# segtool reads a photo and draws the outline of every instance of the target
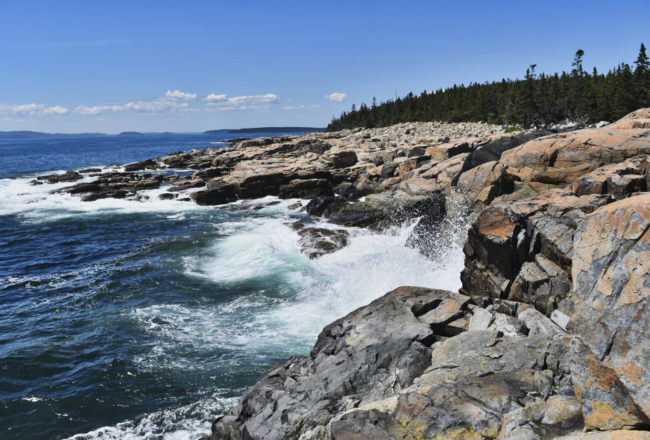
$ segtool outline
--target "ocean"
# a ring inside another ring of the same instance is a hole
[[[146,191],[150,198],[143,201],[108,199],[82,203],[78,197],[50,192],[70,184],[30,185],[35,176],[58,171],[91,167],[107,167],[194,148],[218,147],[230,135],[154,134],[122,136],[81,136],[40,139],[0,139],[0,439],[195,439],[210,432],[210,421],[236,404],[239,397],[271,365],[290,356],[308,354],[323,326],[400,285],[415,285],[458,290],[463,263],[462,244],[466,226],[460,218],[446,239],[434,244],[437,257],[432,261],[405,244],[413,223],[379,233],[349,227],[349,246],[313,261],[302,255],[291,223],[305,216],[287,208],[297,200],[280,200],[273,197],[216,207],[201,207],[190,202],[157,199],[164,189]]]

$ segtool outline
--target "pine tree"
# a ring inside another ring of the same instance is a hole
[[[635,86],[636,106],[641,107],[650,100],[650,61],[646,53],[646,49],[643,43],[641,44],[639,52],[636,62],[635,60],[636,67],[634,72]]]
[[[582,49],[578,49],[575,54],[574,59],[572,66],[575,68],[571,71],[573,75],[579,77],[583,76],[584,72],[582,62],[582,57],[584,56],[584,52]]]
[[[643,43],[641,43],[640,50],[636,61],[635,62],[636,66],[635,73],[638,72],[644,73],[650,70],[650,61],[646,53],[646,49]]]

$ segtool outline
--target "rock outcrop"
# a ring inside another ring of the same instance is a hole
[[[245,395],[237,409],[214,422],[211,439],[489,439],[616,439],[641,439],[650,437],[649,381],[650,335],[650,221],[649,110],[640,111],[610,126],[538,138],[467,165],[475,148],[464,139],[425,149],[434,165],[407,164],[408,156],[395,167],[384,161],[357,180],[366,191],[395,186],[408,197],[461,194],[475,210],[481,210],[467,236],[461,294],[413,287],[400,288],[326,327],[309,356],[294,358],[269,370]],[[394,179],[403,169],[405,178]]]
[[[643,427],[646,419],[620,383],[604,383],[612,380],[593,357],[579,352],[587,347],[580,337],[567,335],[559,326],[527,304],[479,297],[472,298],[450,292],[413,287],[402,287],[325,327],[309,357],[296,357],[270,368],[255,386],[247,391],[238,407],[213,423],[212,439],[339,439],[486,438],[549,438],[581,432],[585,428],[617,430]],[[616,394],[600,388],[606,385],[619,388],[611,406],[612,418],[597,403],[602,396]]]
[[[106,197],[137,197],[141,190],[165,187],[161,198],[177,199],[179,193],[201,205],[217,205],[265,196],[311,199],[295,208],[304,209],[305,217],[294,225],[304,253],[313,259],[347,245],[348,233],[338,225],[382,228],[419,217],[408,244],[430,253],[430,243],[448,223],[447,212],[473,217],[464,248],[465,262],[459,293],[415,287],[401,287],[325,327],[309,356],[297,356],[272,367],[245,394],[237,407],[214,422],[210,439],[252,440],[267,439],[329,440],[334,439],[647,439],[650,421],[650,109],[641,109],[608,126],[561,133],[538,130],[504,133],[504,128],[482,124],[405,124],[384,128],[241,140],[226,148],[187,151],[133,164],[122,170],[42,176],[33,184],[77,182],[55,191],[81,195],[86,201]],[[327,228],[309,221],[308,215],[329,218]],[[192,170],[192,174],[170,174],[180,168]],[[459,200],[466,212],[458,214]]]

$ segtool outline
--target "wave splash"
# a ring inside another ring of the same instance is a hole
[[[299,235],[290,227],[298,215],[287,208],[295,200],[287,201],[268,197],[260,200],[243,202],[219,209],[245,212],[249,207],[251,215],[225,216],[215,226],[219,235],[208,249],[184,259],[185,275],[204,280],[217,291],[239,292],[232,297],[216,301],[179,304],[161,303],[129,309],[124,314],[155,341],[148,351],[134,359],[141,369],[152,371],[163,369],[186,371],[217,366],[224,370],[236,371],[242,358],[238,353],[246,353],[245,359],[257,358],[263,365],[272,359],[307,353],[324,326],[401,285],[415,285],[456,291],[460,286],[459,274],[463,266],[462,246],[469,224],[458,217],[446,223],[447,230],[430,243],[432,260],[406,244],[415,224],[411,223],[379,233],[357,228],[345,228],[350,235],[347,247],[312,261],[300,253]],[[92,202],[81,202],[77,197],[49,193],[56,186],[32,186],[27,179],[1,179],[0,190],[8,197],[0,214],[19,215],[27,221],[46,221],[69,216],[110,213],[165,212],[169,219],[183,221],[192,211],[215,210],[211,207],[199,207],[193,203],[159,200],[157,194],[165,189],[151,190],[147,201],[105,199]],[[75,440],[98,439],[194,439],[209,432],[211,419],[229,410],[237,401],[230,389],[225,394],[216,381],[206,381],[206,397],[190,405],[151,413],[144,416],[70,437]],[[209,359],[215,351],[233,354],[225,357]],[[329,228],[334,226],[319,221],[315,226]],[[197,352],[205,364],[196,364]]]

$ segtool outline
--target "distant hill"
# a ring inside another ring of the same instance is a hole
[[[229,129],[225,129],[213,130],[205,131],[203,134],[213,135],[218,134],[236,134],[259,133],[287,133],[292,132],[305,133],[317,131],[323,131],[325,128],[305,127],[255,127],[253,128]]]
[[[141,136],[144,134],[139,132],[133,131],[126,131],[124,132],[119,133],[120,136]]]

